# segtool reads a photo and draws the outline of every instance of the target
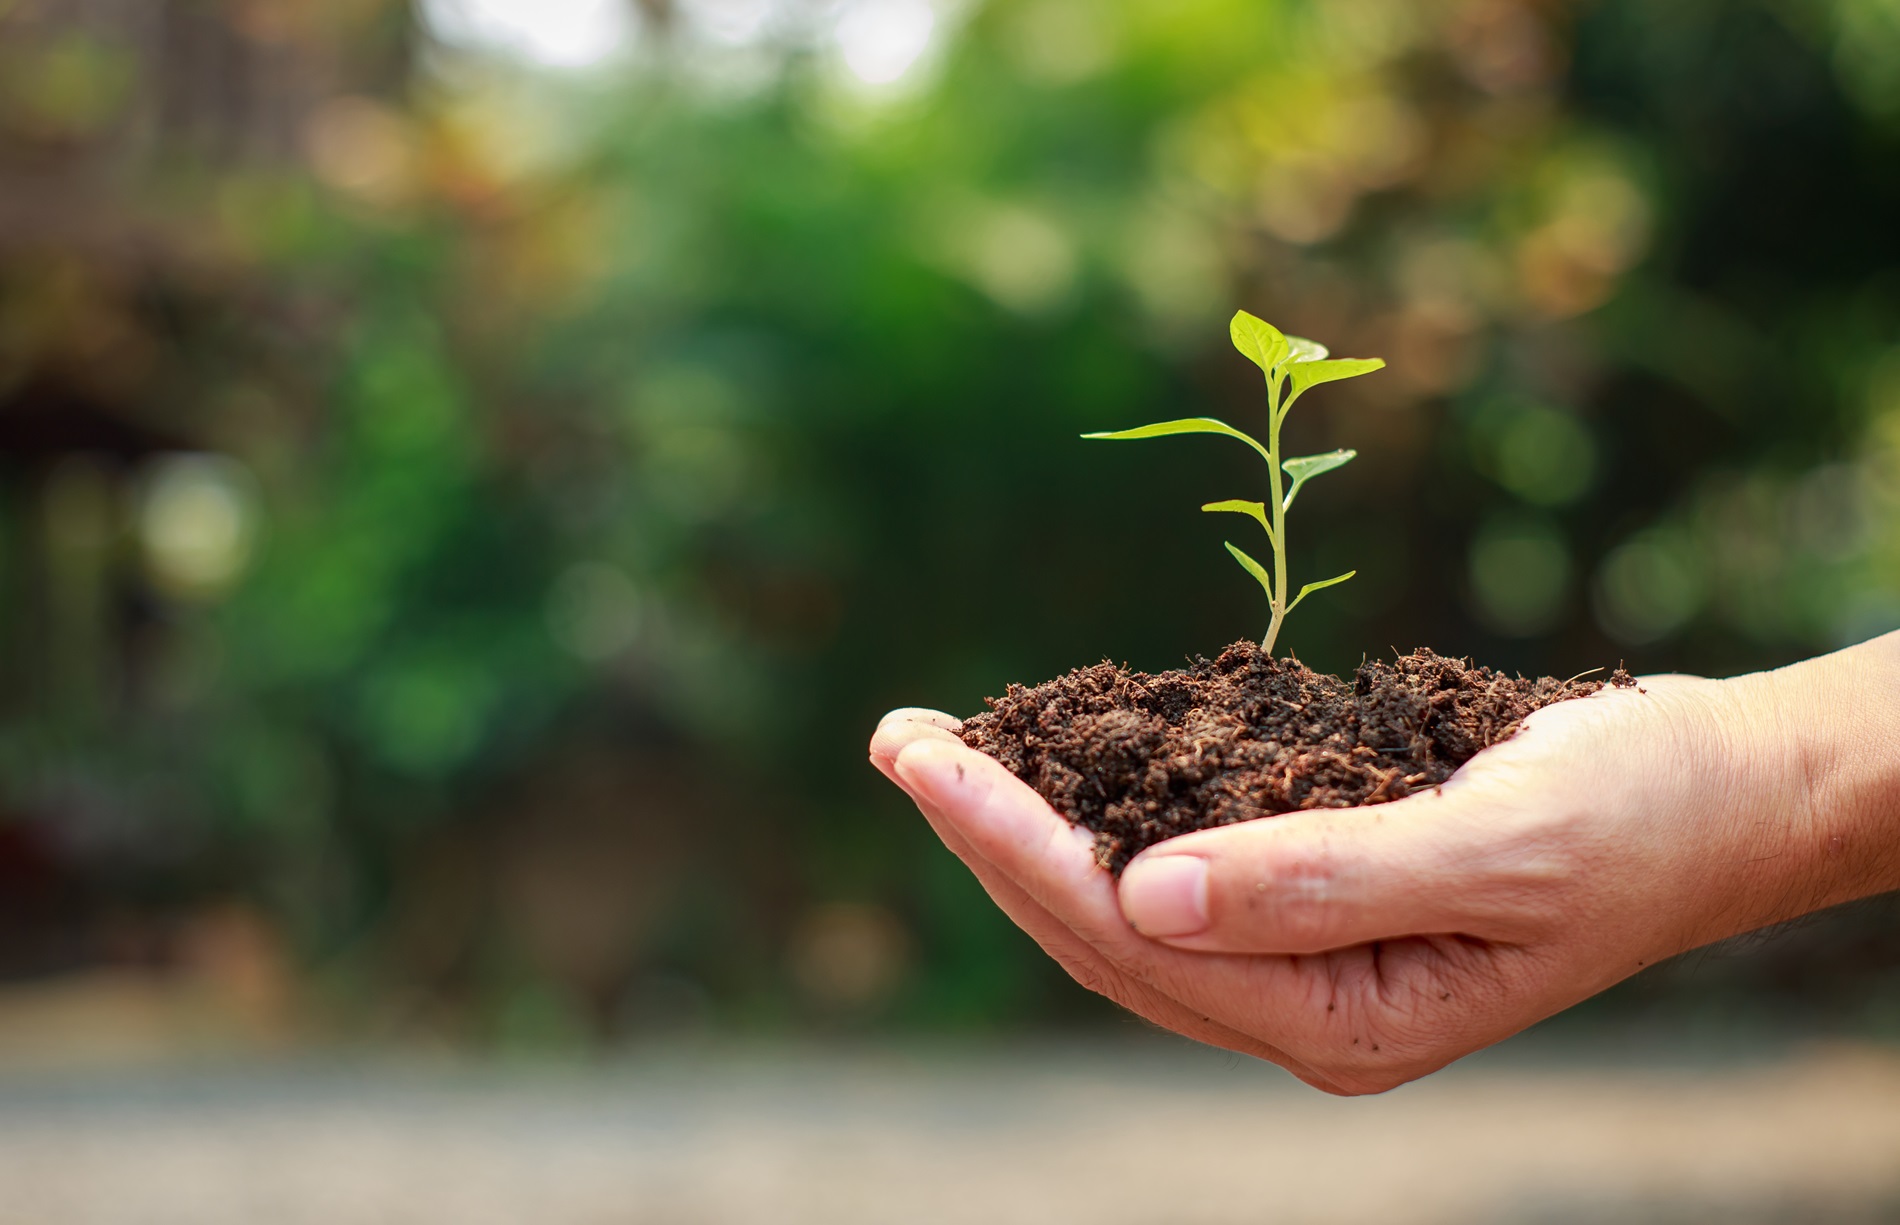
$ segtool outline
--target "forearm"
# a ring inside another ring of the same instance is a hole
[[[1820,908],[1900,888],[1900,633],[1892,633],[1855,647],[1735,682],[1738,696],[1750,707],[1743,750],[1788,780],[1770,791],[1772,810],[1761,817],[1786,821],[1789,835],[1780,848],[1764,848],[1764,853],[1787,861],[1773,864],[1760,899],[1766,923],[1780,921]]]

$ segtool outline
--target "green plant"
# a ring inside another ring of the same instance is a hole
[[[1372,373],[1386,365],[1382,359],[1330,359],[1328,350],[1315,342],[1282,334],[1277,328],[1242,310],[1231,320],[1230,333],[1236,349],[1262,369],[1268,390],[1269,414],[1266,444],[1216,419],[1203,417],[1167,421],[1128,430],[1085,434],[1088,439],[1128,440],[1197,433],[1225,435],[1243,441],[1267,461],[1271,475],[1271,503],[1231,499],[1203,505],[1202,511],[1246,514],[1256,520],[1266,532],[1273,557],[1272,573],[1234,543],[1226,542],[1227,551],[1264,587],[1272,616],[1262,645],[1271,654],[1286,616],[1311,593],[1349,580],[1357,570],[1303,586],[1289,604],[1285,516],[1303,485],[1312,478],[1342,466],[1356,457],[1356,451],[1347,449],[1281,460],[1281,427],[1296,401],[1312,386]],[[1283,474],[1291,483],[1283,487]]]

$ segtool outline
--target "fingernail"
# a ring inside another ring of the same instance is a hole
[[[1141,934],[1159,939],[1197,935],[1209,926],[1208,869],[1205,859],[1190,855],[1162,855],[1138,858],[1125,869],[1119,885],[1120,904],[1125,918]]]
[[[895,721],[914,722],[935,726],[956,733],[962,730],[962,721],[954,716],[938,711],[926,708],[897,708],[886,713],[879,721],[879,726]]]

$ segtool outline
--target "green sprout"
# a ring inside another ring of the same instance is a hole
[[[1271,475],[1271,503],[1231,499],[1203,505],[1202,511],[1246,514],[1258,522],[1267,535],[1273,558],[1272,572],[1230,541],[1225,548],[1266,591],[1272,616],[1262,645],[1270,656],[1286,616],[1311,593],[1345,582],[1356,574],[1356,570],[1325,580],[1306,584],[1289,603],[1285,596],[1288,590],[1285,516],[1305,482],[1344,465],[1356,457],[1356,451],[1345,449],[1303,457],[1281,459],[1281,426],[1299,397],[1312,386],[1360,376],[1385,367],[1382,359],[1329,359],[1328,349],[1314,342],[1284,335],[1270,324],[1242,310],[1233,317],[1229,330],[1236,349],[1263,370],[1269,398],[1267,445],[1219,420],[1203,417],[1166,421],[1129,430],[1083,434],[1088,439],[1128,440],[1197,433],[1226,435],[1245,443],[1267,461]],[[1291,483],[1283,486],[1283,474]]]

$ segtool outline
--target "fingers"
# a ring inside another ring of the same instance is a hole
[[[914,794],[946,816],[971,848],[1092,943],[1130,933],[1116,906],[1108,877],[1095,864],[1092,836],[1058,817],[1042,798],[993,759],[968,748],[921,737],[906,746],[893,761],[897,777]]]
[[[927,708],[898,708],[889,712],[880,719],[880,728],[890,724],[918,724],[937,727],[956,734],[962,730],[962,721],[958,718],[941,711]]]
[[[1111,877],[1095,863],[1092,837],[1064,821],[1029,787],[992,758],[963,746],[923,737],[900,750],[893,773],[930,816],[964,845],[961,853],[1001,904],[1006,895],[1066,930],[1052,942],[1011,909],[1011,913],[1086,986],[1181,1033],[1273,1061],[1311,1084],[1333,1088],[1324,1070],[1294,1054],[1287,1043],[1321,1022],[1309,1005],[1319,984],[1312,967],[1287,958],[1208,957],[1165,949],[1135,932],[1121,915]],[[1058,952],[1078,939],[1084,952]],[[1237,1016],[1247,1019],[1245,1030],[1229,1023]]]
[[[1119,883],[1119,905],[1130,924],[1145,936],[1179,948],[1205,952],[1314,954],[1370,942],[1423,934],[1466,934],[1497,939],[1491,915],[1474,895],[1478,862],[1467,850],[1462,811],[1480,797],[1427,795],[1392,804],[1348,811],[1301,812],[1185,835],[1144,852],[1129,864]]]
[[[873,737],[871,763],[907,793],[948,848],[971,869],[990,896],[1011,918],[1080,979],[1089,971],[1078,963],[1095,959],[1083,940],[1028,896],[1023,889],[972,848],[957,824],[946,817],[939,806],[900,775],[892,763],[909,744],[933,741],[962,747],[955,737],[933,722],[914,722],[904,716],[909,712],[899,711],[889,715]]]
[[[1020,837],[1054,848],[1067,867],[1065,877],[1072,885],[1095,890],[1097,914],[1126,932],[1106,887],[1106,875],[1095,868],[1089,835],[1066,824],[1035,794],[992,759],[962,745],[956,737],[932,725],[897,721],[881,726],[873,740],[873,762],[909,794],[947,846],[970,866],[996,901],[1039,942],[1065,944],[1059,958],[1075,951],[1065,946],[1069,937],[1088,945],[1088,932],[1076,930],[1068,915],[1058,914],[1011,865],[1011,855],[999,862],[996,852],[1007,844],[1007,830],[999,837],[999,821],[985,819],[984,805],[969,788],[980,786],[986,796],[996,783],[992,771],[1015,786],[1004,792],[1016,803],[1001,815]],[[1047,924],[1061,929],[1061,937],[1047,929]],[[882,760],[879,750],[897,750]]]
[[[1310,1084],[1336,1092],[1322,1074],[1267,1042],[1223,1024],[1128,973],[1032,896],[1018,883],[972,846],[958,819],[949,818],[932,796],[915,786],[893,764],[911,743],[954,744],[951,753],[962,752],[994,767],[994,761],[966,748],[935,719],[913,723],[901,710],[886,717],[873,739],[872,763],[906,791],[949,849],[964,861],[997,905],[1084,987],[1109,998],[1152,1023],[1200,1041],[1277,1063]],[[1068,826],[1031,793],[1043,819],[1067,831]],[[1093,869],[1092,851],[1083,857],[1092,875],[1105,879],[1105,874]],[[1076,840],[1087,851],[1086,836]],[[916,770],[916,754],[907,757]]]
[[[872,762],[879,770],[895,780],[890,767],[899,752],[913,740],[929,738],[951,743],[961,743],[956,733],[961,727],[960,721],[941,712],[909,708],[891,711],[882,719],[872,737],[869,748]]]
[[[938,718],[912,722],[909,711],[894,711],[884,719],[872,741],[872,763],[907,792],[949,849],[965,862],[996,904],[1083,986],[1107,997],[1154,1024],[1204,1042],[1277,1063],[1309,1083],[1330,1091],[1337,1091],[1320,1073],[1296,1060],[1278,1048],[1218,1022],[1125,973],[970,846],[960,830],[934,803],[907,784],[891,763],[911,742],[931,741],[961,744],[936,721],[949,718],[929,711]],[[1060,821],[1044,807],[1049,820]]]

